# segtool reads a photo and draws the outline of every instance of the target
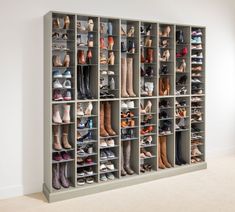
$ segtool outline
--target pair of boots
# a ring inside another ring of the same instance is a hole
[[[182,138],[182,133],[180,132],[176,132],[176,140],[175,155],[175,161],[176,165],[179,165],[186,164],[186,162],[182,157],[182,150],[181,152],[182,148],[181,143],[182,141],[181,136]]]
[[[71,146],[68,141],[68,134],[69,126],[67,125],[63,125],[62,139],[61,137],[62,142],[61,141],[60,143],[59,134],[59,127],[58,125],[54,125],[53,128],[53,136],[54,134],[53,147],[54,149],[59,151],[62,150],[62,146],[63,145],[64,150],[65,149],[71,149]],[[62,145],[60,144],[62,143]]]
[[[77,71],[77,90],[78,94],[77,98],[80,99],[93,99],[90,88],[90,78],[91,66],[78,66]]]
[[[172,166],[169,162],[167,158],[167,137],[165,136],[160,136],[158,140],[158,163],[159,161],[158,165],[160,169],[171,168]]]
[[[116,132],[112,129],[111,124],[111,103],[109,102],[101,102],[100,105],[100,136],[103,137],[112,136],[116,135]]]
[[[130,175],[134,174],[134,172],[131,168],[130,165],[131,149],[131,141],[123,141],[121,147],[122,147],[121,152],[122,153],[121,160],[121,166],[122,164],[121,171],[121,176],[126,176],[127,174]]]
[[[169,77],[161,77],[159,80],[159,92],[160,96],[170,95],[170,81]]]
[[[133,58],[121,58],[121,96],[124,97],[135,97],[136,95],[133,90]]]
[[[63,188],[68,188],[70,183],[69,182],[66,176],[66,163],[61,163],[59,164],[53,164],[52,171],[53,178],[52,179],[52,184],[53,188],[58,190],[61,189],[61,186],[65,187]]]
[[[70,57],[67,53],[64,57],[64,60],[62,64],[60,57],[61,56],[55,55],[54,54],[52,58],[53,66],[56,67],[60,67],[64,66],[65,67],[69,67],[70,65]]]
[[[59,105],[54,105],[53,110],[53,122],[59,124],[63,123],[61,122],[68,123],[70,122],[70,105],[63,105],[64,110],[63,115],[63,119],[61,119],[59,107]]]

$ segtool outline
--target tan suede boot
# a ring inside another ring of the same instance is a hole
[[[100,105],[100,135],[101,137],[105,137],[109,136],[109,135],[105,129],[104,126],[104,102],[101,102]]]
[[[69,126],[68,125],[64,125],[63,127],[62,140],[63,147],[66,149],[70,149],[71,147],[71,146],[68,141],[68,132],[69,128],[68,130]]]
[[[166,168],[162,161],[161,154],[161,150],[160,152],[161,148],[161,142],[160,141],[161,137],[159,137],[158,140],[158,167],[161,169],[165,169]]]
[[[159,80],[159,95],[162,96],[164,95],[163,90],[163,81],[161,77]]]
[[[130,97],[135,97],[136,95],[133,90],[133,58],[127,58],[127,85],[126,83],[127,87],[127,91]]]
[[[54,138],[53,143],[53,148],[56,150],[61,150],[62,148],[59,138],[59,126],[58,125],[54,125],[53,128],[53,134]]]
[[[168,162],[167,155],[167,145],[166,147],[167,138],[166,136],[162,136],[160,140],[160,144],[161,148],[160,147],[161,152],[161,156],[163,164],[168,168],[170,168],[173,166]]]
[[[121,97],[129,97],[129,96],[126,90],[127,84],[126,85],[127,81],[127,67],[126,58],[121,58]]]
[[[112,129],[111,124],[111,106],[110,102],[105,102],[104,105],[104,126],[109,135],[112,136],[116,135],[116,132]]]

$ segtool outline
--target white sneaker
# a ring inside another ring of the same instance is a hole
[[[107,144],[108,146],[113,147],[115,144],[114,140],[112,139],[108,139]]]
[[[101,73],[101,75],[107,75],[108,74],[107,71],[103,70]]]
[[[108,75],[113,75],[116,74],[112,71],[108,71]]]
[[[71,89],[71,81],[69,80],[65,80],[63,84],[63,87],[67,89]]]
[[[101,141],[100,139],[100,147],[107,147],[107,145],[106,141],[102,139]]]
[[[127,109],[128,108],[127,104],[123,101],[121,103],[121,108],[123,109]]]
[[[114,164],[112,164],[111,162],[106,164],[106,168],[110,170],[114,170],[115,169]]]
[[[59,89],[57,88],[63,88],[63,87],[59,80],[58,79],[54,81],[53,84],[53,88]]]
[[[111,173],[107,173],[106,176],[109,180],[114,180],[115,178],[113,174]]]
[[[133,109],[134,107],[134,101],[127,101],[127,106],[129,109]]]

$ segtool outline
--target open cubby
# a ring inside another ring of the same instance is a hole
[[[57,12],[49,12],[44,19],[44,178],[43,191],[49,202],[57,201],[74,197],[140,183],[160,178],[198,170],[206,168],[205,111],[205,92],[206,50],[205,27],[166,23],[159,23],[155,21],[135,20],[120,18]]]

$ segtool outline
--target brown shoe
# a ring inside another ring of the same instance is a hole
[[[158,167],[161,169],[165,169],[166,168],[162,161],[161,154],[160,148],[161,150],[160,136],[158,139]]]
[[[101,137],[105,137],[109,136],[109,135],[105,129],[104,126],[104,102],[101,102],[100,105],[100,135]]]
[[[104,105],[104,126],[107,132],[110,136],[112,136],[116,135],[116,132],[112,129],[111,124],[111,103],[109,102],[105,102]]]
[[[85,59],[84,50],[78,50],[77,54],[77,58],[78,64],[85,64],[86,63]]]
[[[53,144],[53,148],[56,150],[61,150],[62,148],[59,138],[59,126],[58,125],[54,125],[53,128],[53,137],[54,135]]]
[[[167,145],[166,147],[167,143],[166,145],[167,141],[167,137],[165,136],[161,136],[160,139],[160,149],[162,161],[165,166],[165,167],[170,168],[173,166],[168,162],[167,155]]]
[[[66,149],[68,149],[72,148],[68,141],[68,128],[69,126],[68,125],[64,125],[63,127],[62,140],[63,147]]]

